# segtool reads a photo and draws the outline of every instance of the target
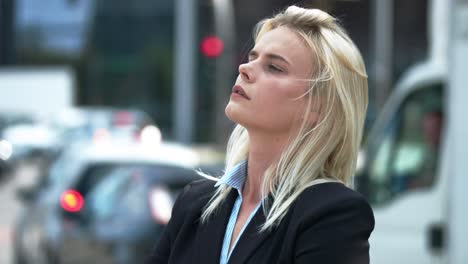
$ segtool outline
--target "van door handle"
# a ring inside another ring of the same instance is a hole
[[[431,251],[439,252],[443,250],[445,242],[445,229],[443,224],[431,224],[429,228],[428,233],[429,241],[429,245],[428,245]]]

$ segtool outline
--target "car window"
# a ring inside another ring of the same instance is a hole
[[[162,181],[169,185],[173,184],[177,185],[178,184],[186,184],[186,181],[195,180],[193,179],[199,178],[194,170],[175,166],[163,165],[159,165],[155,166],[148,166],[144,168],[144,175],[151,181]]]
[[[95,185],[91,187],[88,193],[84,195],[85,201],[85,213],[93,216],[94,219],[104,220],[112,218],[122,213],[128,218],[134,216],[138,217],[148,212],[148,207],[149,191],[152,186],[162,186],[168,190],[174,200],[184,186],[193,180],[195,172],[190,170],[173,166],[155,165],[126,165],[122,164],[108,171],[107,174],[102,176],[100,180],[95,182]]]
[[[40,185],[49,185],[54,186],[61,185],[70,175],[74,175],[79,170],[82,165],[81,159],[77,158],[74,154],[66,153],[54,161],[50,168],[48,172],[45,180],[40,180]]]
[[[75,184],[75,189],[84,197],[98,184],[105,179],[107,175],[119,166],[115,164],[93,164],[86,168]]]
[[[441,84],[419,89],[408,96],[386,126],[380,137],[376,138],[370,143],[368,151],[368,160],[363,175],[357,176],[358,188],[367,195],[371,203],[378,204],[387,202],[397,196],[410,191],[430,188],[435,184],[436,178],[441,137],[444,121],[443,94],[443,88]]]
[[[89,193],[85,196],[85,200],[87,205],[87,212],[97,218],[102,219],[111,217],[114,212],[114,208],[120,203],[120,195],[122,191],[128,183],[128,169],[123,169],[115,169],[106,175],[104,179],[103,179],[95,185]]]

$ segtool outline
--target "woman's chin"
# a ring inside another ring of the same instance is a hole
[[[245,118],[242,118],[242,114],[238,111],[240,109],[236,109],[236,106],[229,104],[228,104],[225,109],[225,114],[227,118],[233,122],[238,124],[243,125],[244,122],[243,122]]]
[[[235,112],[232,108],[233,108],[232,106],[228,104],[225,109],[225,114],[228,119],[236,123],[238,123],[237,120],[236,116],[237,116]]]

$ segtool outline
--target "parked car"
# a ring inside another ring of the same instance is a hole
[[[187,147],[174,144],[164,143],[155,148],[129,142],[121,144],[89,143],[76,145],[70,148],[51,166],[50,173],[33,189],[21,189],[18,194],[25,201],[29,201],[17,223],[14,234],[14,248],[15,264],[32,263],[36,264],[47,263],[141,263],[160,234],[164,225],[168,222],[175,197],[186,184],[200,177],[194,170],[200,167],[198,154]]]

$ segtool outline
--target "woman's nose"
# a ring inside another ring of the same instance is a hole
[[[251,63],[245,63],[240,65],[239,66],[239,73],[242,79],[243,80],[247,82],[253,82],[254,80],[254,73],[252,67],[253,66],[249,64]]]

